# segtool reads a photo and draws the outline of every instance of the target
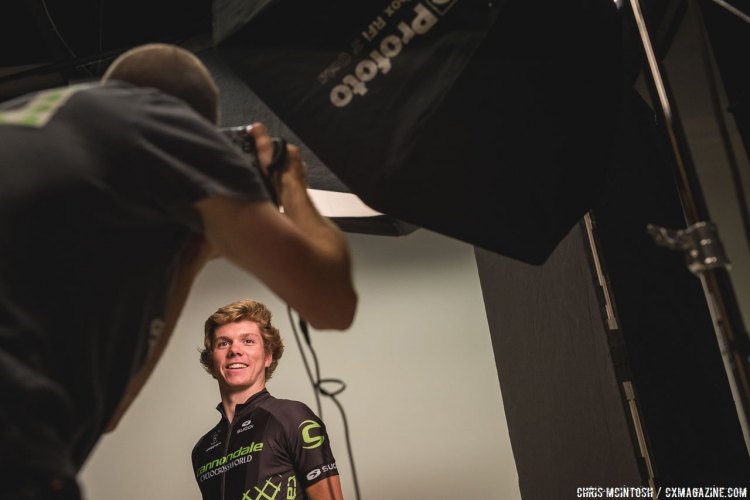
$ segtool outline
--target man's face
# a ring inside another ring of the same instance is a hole
[[[264,369],[271,364],[272,358],[271,353],[265,354],[263,341],[259,327],[255,322],[248,320],[243,320],[219,326],[215,331],[212,355],[214,369],[213,371],[219,382],[222,391],[227,390],[231,392],[244,391],[250,389],[254,392],[262,390],[265,385]]]

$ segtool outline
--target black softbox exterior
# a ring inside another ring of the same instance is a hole
[[[619,81],[619,30],[616,8],[610,0],[540,1],[511,0],[498,2],[463,0],[260,1],[218,0],[214,3],[214,40],[224,61],[358,197],[380,212],[526,262],[541,263],[592,204],[607,169],[612,128],[618,109]]]

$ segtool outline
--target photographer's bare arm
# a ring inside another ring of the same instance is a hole
[[[206,237],[223,256],[260,279],[315,327],[323,329],[345,329],[352,323],[357,301],[352,282],[349,249],[345,238],[338,228],[319,213],[308,196],[305,169],[298,147],[289,145],[287,149],[286,165],[272,178],[280,203],[284,210],[284,215],[270,202],[247,202],[224,197],[212,197],[201,200],[196,205],[203,219]],[[250,133],[255,137],[259,161],[265,175],[273,153],[272,140],[263,124],[254,124]]]

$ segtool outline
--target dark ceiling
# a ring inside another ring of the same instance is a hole
[[[45,82],[65,81],[98,76],[108,61],[124,50],[142,43],[156,41],[179,43],[197,34],[211,32],[211,0],[140,0],[116,2],[100,0],[30,0],[19,2],[5,2],[0,19],[0,45],[3,49],[0,58],[0,97],[5,98],[44,86]]]
[[[64,78],[71,79],[95,76],[100,73],[104,62],[130,47],[147,42],[157,41],[178,43],[198,34],[209,34],[211,29],[211,0],[145,0],[121,1],[87,0],[29,0],[5,2],[0,19],[0,43],[3,48],[0,60],[0,98],[19,91],[3,91],[2,84],[15,79],[14,89],[21,89],[18,80],[30,74],[59,73]],[[663,47],[670,40],[685,5],[685,0],[647,1],[649,16],[659,28],[657,37]],[[30,66],[38,68],[30,72]]]
[[[106,2],[102,0],[31,0],[22,2],[7,2],[3,8],[4,12],[0,35],[4,48],[1,66],[68,61],[77,57],[84,58],[114,50],[118,50],[147,41],[176,41],[200,32],[209,32],[211,24],[211,0],[175,0]]]
[[[179,44],[211,33],[213,0],[24,0],[4,2],[0,13],[0,101],[31,91],[65,84],[76,80],[97,78],[118,54],[138,44],[157,41]],[[640,0],[651,25],[657,51],[663,56],[684,62],[687,72],[677,73],[671,80],[675,87],[681,86],[695,89],[696,75],[702,73],[694,45],[682,50],[679,44],[672,43],[677,33],[686,31],[688,0]],[[736,93],[750,93],[750,68],[744,61],[750,33],[746,24],[730,31],[728,23],[743,24],[720,11],[714,18],[713,38],[715,46],[723,49],[717,60],[726,72],[733,72],[730,79],[724,74],[726,87]],[[626,62],[625,83],[634,82],[641,69],[641,52],[632,21],[627,20],[628,0],[617,0],[625,14],[623,54]],[[709,110],[693,111],[689,108],[695,99],[680,108],[688,123],[709,122]],[[737,98],[730,97],[734,118],[738,117]],[[711,0],[699,0],[705,5],[716,7]],[[341,0],[328,0],[332,6]]]

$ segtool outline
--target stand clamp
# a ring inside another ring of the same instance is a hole
[[[718,226],[712,222],[698,222],[683,230],[675,230],[649,224],[647,230],[657,244],[673,250],[684,250],[688,267],[693,274],[700,275],[710,269],[720,268],[729,270],[731,266],[718,235]]]

